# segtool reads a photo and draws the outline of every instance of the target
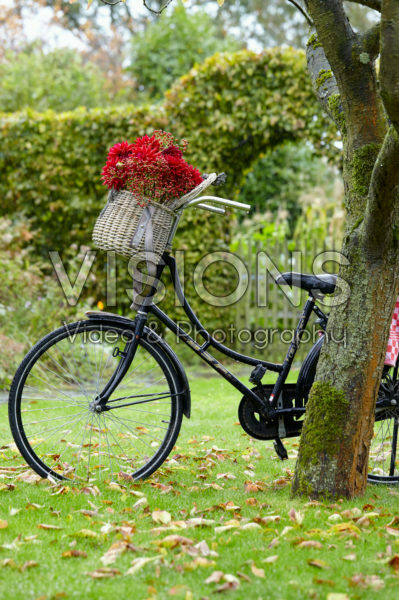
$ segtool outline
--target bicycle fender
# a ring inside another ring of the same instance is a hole
[[[191,394],[187,376],[179,359],[171,347],[155,332],[146,326],[144,328],[143,335],[150,343],[158,345],[167,356],[172,364],[179,379],[181,387],[181,394],[183,401],[183,414],[189,419],[191,415]],[[103,311],[87,311],[86,316],[92,321],[97,321],[111,325],[117,325],[134,330],[135,326],[135,321],[127,317],[124,317],[116,314]]]
[[[314,372],[320,355],[321,350],[324,340],[324,335],[322,335],[315,343],[310,350],[304,360],[301,366],[297,381],[296,388],[298,400],[300,399],[308,385],[313,383],[314,376]],[[313,377],[312,381],[308,380]]]

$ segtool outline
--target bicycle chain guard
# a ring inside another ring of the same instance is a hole
[[[278,438],[284,438],[299,436],[302,426],[302,421],[297,421],[294,414],[286,414],[269,419],[265,419],[261,416],[251,400],[244,396],[239,404],[238,415],[240,423],[245,432],[255,439],[264,440],[270,440]],[[282,409],[292,409],[295,396],[295,384],[287,384],[283,386],[282,395]],[[264,385],[260,384],[251,389],[263,400],[268,400],[273,389],[273,385]]]

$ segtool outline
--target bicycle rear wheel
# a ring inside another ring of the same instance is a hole
[[[158,345],[145,336],[140,340],[136,355],[127,373],[108,401],[109,410],[97,414],[91,404],[114,372],[120,360],[120,354],[133,334],[132,330],[119,325],[100,324],[88,321],[82,321],[60,328],[47,335],[32,348],[21,364],[12,383],[9,402],[9,416],[11,429],[16,445],[29,465],[41,476],[56,480],[89,481],[141,478],[147,477],[163,463],[172,449],[180,430],[183,410],[179,380],[170,360]]]
[[[373,483],[381,483],[390,484],[399,483],[399,463],[398,440],[399,412],[399,382],[396,368],[385,372],[382,379],[377,401],[375,417],[374,433],[370,447],[368,480]]]

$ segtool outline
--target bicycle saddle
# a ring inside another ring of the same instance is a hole
[[[275,280],[278,285],[289,285],[301,288],[309,292],[318,292],[324,294],[332,294],[335,290],[337,275],[327,274],[321,274],[316,276],[293,272],[287,272],[278,276]]]

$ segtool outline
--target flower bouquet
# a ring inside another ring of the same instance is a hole
[[[107,203],[97,220],[93,232],[93,240],[96,246],[104,250],[112,250],[128,258],[136,257],[138,262],[144,258],[157,265],[167,245],[176,216],[176,211],[183,202],[196,196],[215,181],[217,175],[213,174],[204,180],[199,171],[183,159],[188,143],[184,140],[179,141],[167,132],[158,129],[150,136],[146,135],[136,139],[133,143],[123,142],[115,144],[109,151],[106,164],[102,172],[102,182],[110,191]]]

